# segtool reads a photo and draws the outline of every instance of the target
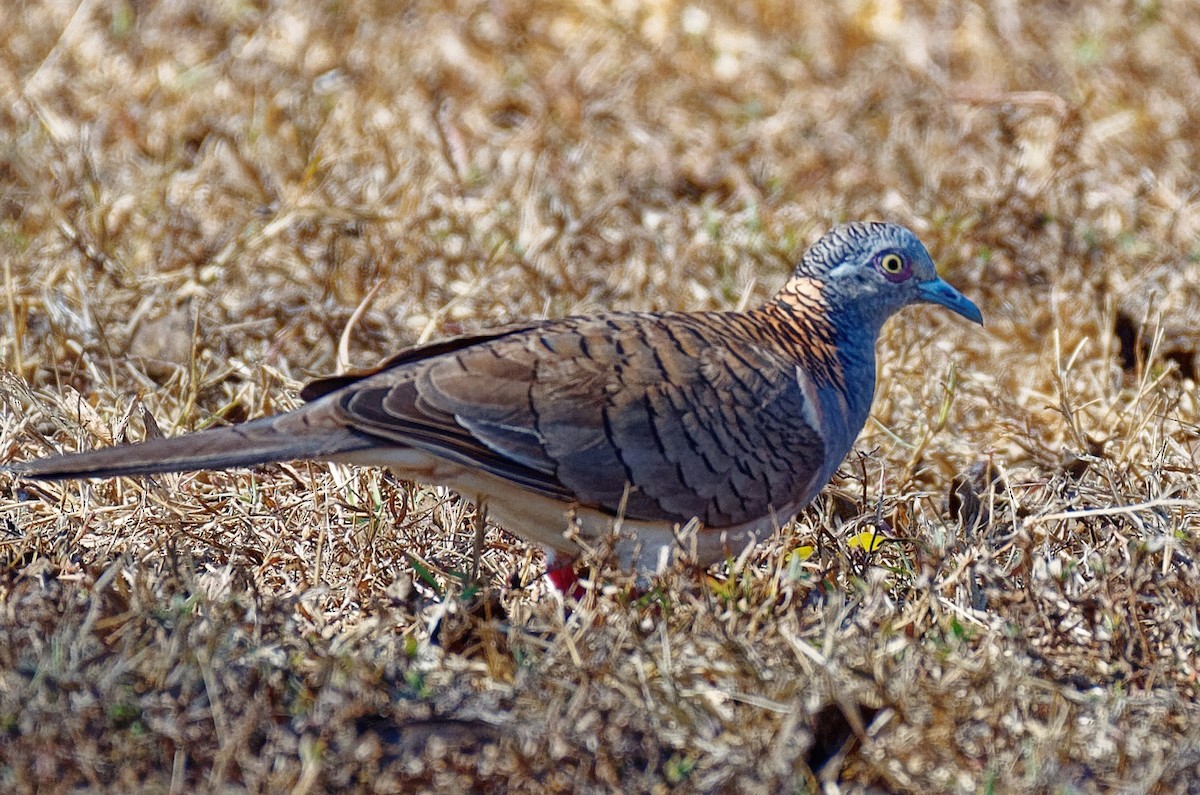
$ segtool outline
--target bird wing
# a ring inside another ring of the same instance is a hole
[[[621,315],[565,319],[448,341],[403,352],[373,373],[319,383],[304,395],[335,403],[346,426],[479,468],[544,495],[636,519],[684,522],[696,516],[712,527],[731,526],[763,517],[810,494],[815,476],[824,468],[826,447],[813,419],[821,414],[797,379],[796,363],[748,333],[734,315],[715,314]]]

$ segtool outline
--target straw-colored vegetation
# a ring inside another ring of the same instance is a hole
[[[907,310],[884,330],[874,417],[824,498],[750,557],[707,572],[673,571],[647,590],[602,564],[582,601],[565,605],[540,578],[541,554],[496,528],[488,536],[482,589],[463,589],[474,515],[456,495],[373,471],[307,463],[110,482],[0,485],[0,789],[199,791],[815,791],[1186,791],[1200,775],[1200,655],[1196,360],[1200,289],[1200,13],[1192,3],[595,3],[369,3],[44,0],[8,3],[0,13],[0,349],[4,368],[0,444],[5,461],[201,428],[290,408],[305,377],[371,363],[403,344],[514,319],[601,310],[730,308],[768,296],[806,245],[842,219],[905,222],[925,240],[946,277],[984,309],[983,331],[937,309]]]

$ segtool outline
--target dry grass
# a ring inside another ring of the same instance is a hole
[[[371,362],[403,343],[511,319],[605,308],[728,308],[769,294],[807,243],[840,219],[875,218],[909,223],[989,320],[982,332],[941,311],[908,311],[885,331],[875,415],[827,497],[748,560],[701,577],[679,571],[637,598],[613,571],[567,614],[541,581],[538,554],[496,530],[485,557],[488,593],[459,596],[473,518],[453,494],[391,481],[382,473],[308,464],[87,484],[6,484],[0,512],[0,789],[539,791],[1194,791],[1200,774],[1200,655],[1196,359],[1200,290],[1200,17],[1185,3],[733,3],[715,8],[669,4],[415,4],[49,0],[8,4],[0,32],[0,240],[3,457],[16,459],[287,409],[305,376]],[[891,538],[872,551],[859,534],[876,527]]]

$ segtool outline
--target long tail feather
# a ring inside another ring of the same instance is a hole
[[[371,437],[346,427],[310,428],[298,434],[294,423],[279,423],[279,417],[269,417],[242,424],[174,437],[51,457],[7,466],[0,470],[31,479],[54,480],[113,477],[248,466],[271,462],[301,459],[328,459],[339,454],[370,447],[374,442]]]

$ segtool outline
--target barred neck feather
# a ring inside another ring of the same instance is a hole
[[[795,361],[818,386],[835,388],[843,397],[851,416],[864,422],[873,398],[875,379],[874,349],[878,329],[863,325],[830,300],[828,284],[822,280],[798,275],[789,280],[770,302],[758,310],[763,320],[760,329],[771,334],[772,340]]]
[[[766,334],[816,381],[844,390],[846,383],[844,368],[838,353],[838,334],[830,316],[823,283],[812,278],[792,278],[771,301],[759,310],[762,318],[761,331]]]

